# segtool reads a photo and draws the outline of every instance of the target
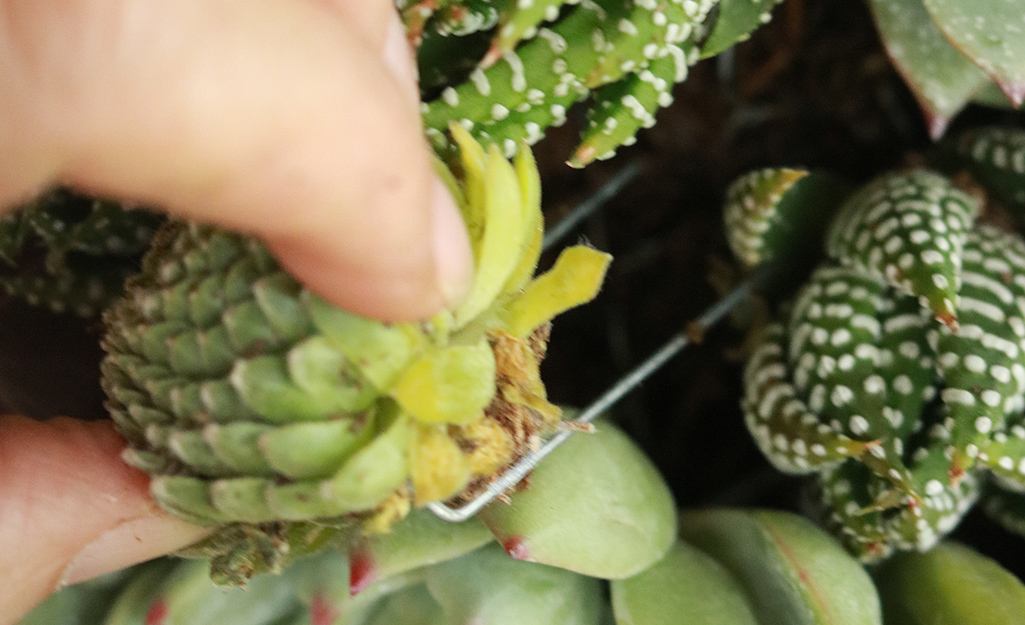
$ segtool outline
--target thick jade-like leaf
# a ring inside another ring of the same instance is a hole
[[[1022,35],[1023,21],[1022,7],[1018,3],[1005,0],[924,0],[924,4],[938,27],[955,46],[993,78],[1015,105],[1021,104],[1025,95],[1025,39]]]
[[[704,552],[684,542],[677,542],[671,551],[658,563],[636,576],[611,582],[612,603],[617,625],[759,625],[743,589],[731,573]]]
[[[436,351],[412,363],[396,383],[391,394],[404,409],[420,421],[428,423],[467,423],[476,419],[491,401],[495,393],[495,358],[487,339],[482,339],[474,345],[456,345]]]
[[[249,625],[253,623],[274,623],[283,618],[298,613],[300,606],[296,598],[294,585],[290,577],[266,575],[254,577],[248,587],[227,589],[214,585],[209,578],[209,566],[206,561],[184,561],[168,574],[162,570],[149,572],[134,581],[119,598],[103,625]]]
[[[164,559],[140,572],[127,584],[111,607],[102,623],[106,625],[130,625],[145,622],[145,617],[164,584],[164,581],[178,565],[176,561]]]
[[[701,51],[701,58],[708,58],[716,55],[738,43],[749,39],[753,31],[771,20],[771,10],[783,0],[721,0],[718,5],[718,14],[711,32],[705,41]]]
[[[1007,109],[1020,109],[1021,105],[1015,107],[995,83],[989,81],[980,90],[973,95],[972,102],[986,106]]]
[[[351,590],[354,595],[372,582],[423,566],[440,563],[463,555],[493,540],[493,536],[482,522],[476,517],[461,523],[452,523],[443,521],[427,510],[415,510],[405,519],[394,525],[389,533],[365,536],[351,549],[349,555],[351,570]]]
[[[921,0],[871,0],[870,5],[875,21],[888,55],[912,91],[924,113],[931,136],[936,139],[942,135],[950,120],[990,79],[983,71],[949,42],[932,21]]]
[[[460,558],[434,567],[426,573],[427,587],[446,613],[449,623],[484,625],[533,625],[548,624],[571,625],[598,625],[603,600],[600,581],[562,569],[511,559],[497,545],[483,548]]]
[[[382,599],[372,612],[368,619],[364,621],[365,625],[451,625],[451,621],[447,619],[440,605],[433,598],[425,585],[421,584],[403,589]]]
[[[784,512],[715,509],[682,513],[680,517],[680,536],[707,553],[726,567],[738,579],[748,595],[761,622],[795,625],[881,625],[881,613],[877,592],[864,568],[826,533],[804,518]]]
[[[101,623],[115,597],[128,582],[148,570],[158,568],[162,571],[167,570],[167,563],[163,560],[157,560],[64,588],[52,594],[19,621],[17,625],[94,625]]]
[[[346,619],[350,611],[349,571],[348,558],[345,553],[329,549],[314,556],[298,560],[281,574],[293,579],[295,597],[303,607],[300,620],[290,621],[290,625],[357,625]]]
[[[876,576],[887,622],[907,625],[1018,625],[1025,616],[1025,585],[1011,573],[992,560],[961,544],[944,543],[925,553],[903,553],[884,564]]]
[[[548,456],[536,469],[526,491],[511,495],[511,504],[495,503],[484,509],[479,515],[513,557],[573,570],[590,576],[614,579],[632,576],[649,567],[662,557],[674,542],[676,521],[672,496],[661,476],[637,446],[623,433],[607,422],[599,422],[595,434],[576,434]]]

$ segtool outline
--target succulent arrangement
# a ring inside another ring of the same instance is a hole
[[[990,491],[1001,491],[1001,498],[1014,498],[1025,486],[1025,240],[1017,235],[978,221],[985,199],[960,190],[946,175],[923,169],[883,175],[845,198],[837,186],[833,204],[840,204],[825,233],[825,258],[777,319],[765,329],[762,343],[751,356],[745,374],[744,418],[760,449],[779,470],[815,475],[814,499],[843,542],[866,562],[885,558],[895,550],[927,550],[953,529],[976,501]],[[786,224],[810,208],[793,192],[805,177],[785,169],[751,173],[735,184],[727,211],[727,221],[740,225],[731,241],[743,261],[754,264],[773,253],[784,258],[793,242]],[[980,184],[1010,173],[994,164],[994,148],[1001,139],[999,163],[1025,157],[1007,150],[1009,137],[1024,138],[1022,131],[989,128],[959,138],[947,161],[977,173]],[[999,516],[1013,527],[1011,506]]]
[[[599,288],[610,257],[584,245],[565,249],[550,272],[532,280],[539,256],[542,230],[539,178],[528,149],[519,152],[514,166],[493,147],[486,153],[464,130],[454,129],[461,151],[462,179],[448,178],[468,224],[476,260],[475,282],[463,303],[422,322],[383,324],[329,306],[287,274],[257,240],[194,224],[172,224],[161,230],[122,299],[107,312],[103,382],[112,416],[131,445],[125,460],[152,474],[151,493],[164,508],[193,523],[224,527],[203,545],[203,554],[217,557],[217,577],[238,582],[323,542],[332,531],[358,522],[365,532],[384,532],[415,506],[459,497],[467,500],[559,426],[560,410],[547,402],[538,367],[544,355],[550,318],[593,297]]]
[[[968,624],[979,605],[997,604],[1001,613],[1018,613],[1025,605],[1025,586],[1010,573],[967,547],[946,543],[927,554],[908,555],[889,562],[872,577],[827,534],[806,519],[790,513],[726,508],[684,511],[677,519],[666,485],[634,443],[608,423],[600,422],[596,435],[574,437],[538,468],[531,490],[512,495],[512,505],[492,504],[481,517],[463,524],[449,524],[419,510],[388,534],[356,538],[343,550],[330,550],[298,560],[280,575],[254,577],[247,589],[217,587],[209,579],[207,562],[159,560],[113,576],[66,589],[37,608],[20,625],[67,625],[93,623],[104,625],[212,625],[216,623],[312,625],[404,625],[557,623],[571,625],[666,625],[672,623],[739,625],[766,623],[876,625],[883,622],[926,623],[937,617]],[[571,491],[561,477],[568,466],[594,478]],[[496,543],[506,532],[517,538]],[[617,466],[627,473],[616,480]]]

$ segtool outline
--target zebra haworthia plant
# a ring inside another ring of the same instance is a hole
[[[65,188],[54,188],[0,219],[0,286],[10,295],[35,306],[44,306],[58,313],[68,312],[85,317],[96,316],[120,296],[125,279],[136,271],[140,256],[148,248],[150,239],[162,220],[158,215],[139,209],[126,209],[114,201],[84,196]]]
[[[884,175],[845,199],[827,231],[824,261],[764,334],[746,367],[743,406],[747,425],[764,454],[782,471],[815,475],[814,493],[827,521],[852,550],[867,561],[882,558],[895,550],[928,549],[953,528],[979,497],[983,487],[1025,489],[1025,242],[1017,235],[978,223],[980,199],[958,189],[947,177],[927,170]],[[727,215],[743,214],[745,238],[755,232],[766,245],[773,244],[776,231],[788,227],[781,211],[735,209],[742,196],[727,206]],[[761,179],[779,175],[763,171]]]
[[[579,166],[612,155],[618,146],[632,143],[638,130],[653,125],[656,111],[672,102],[671,88],[687,76],[688,68],[703,54],[712,55],[747,37],[751,31],[768,20],[769,10],[779,0],[492,0],[399,2],[412,40],[420,44],[421,75],[427,77],[436,91],[422,107],[427,134],[438,150],[445,153],[452,143],[449,128],[454,123],[467,128],[480,142],[497,144],[511,157],[522,139],[531,144],[540,139],[548,128],[565,123],[568,109],[577,101],[591,96],[586,130],[569,164]],[[450,75],[452,66],[472,68],[466,78]],[[463,37],[464,45],[439,40]],[[484,45],[475,45],[483,35]]]
[[[177,223],[161,230],[122,300],[108,312],[103,381],[112,415],[131,445],[125,459],[152,474],[152,493],[162,506],[192,523],[227,526],[203,547],[220,557],[217,570],[229,582],[265,568],[277,568],[291,550],[303,550],[327,539],[325,528],[360,521],[363,531],[384,531],[414,506],[455,497],[472,497],[493,474],[509,466],[558,425],[561,411],[547,402],[538,369],[552,316],[595,297],[610,257],[584,245],[565,249],[550,271],[532,280],[539,257],[542,231],[539,178],[528,149],[520,150],[514,164],[457,129],[464,173],[458,182],[442,167],[461,206],[473,244],[477,272],[466,301],[421,323],[383,324],[329,306],[294,280],[256,240],[210,227]]]

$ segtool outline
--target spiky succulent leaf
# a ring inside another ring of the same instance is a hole
[[[716,55],[738,43],[748,39],[753,31],[771,20],[771,10],[783,0],[723,0],[719,5],[715,22],[701,48],[701,58],[708,58]]]
[[[559,15],[564,6],[578,3],[580,0],[536,0],[529,2],[521,2],[517,0],[506,0],[507,8],[502,15],[490,48],[481,63],[482,67],[489,67],[505,54],[512,51],[523,40],[531,37],[542,23],[555,21]]]
[[[95,316],[120,296],[125,280],[137,271],[139,256],[148,248],[151,237],[163,218],[143,210],[127,209],[114,201],[82,195],[67,188],[59,187],[47,191],[0,221],[0,259],[8,265],[0,269],[0,286],[10,295],[37,306],[45,306],[58,313],[70,312],[85,317]]]
[[[923,0],[924,5],[941,31],[961,51],[995,80],[1002,90],[1015,105],[1021,104],[1025,95],[1025,40],[1021,36],[1021,8],[1001,0],[978,0],[968,3],[951,0]]]
[[[744,375],[745,393],[742,403],[747,427],[761,450],[777,469],[789,473],[806,473],[837,465],[848,458],[861,456],[868,447],[866,443],[852,439],[843,433],[844,425],[837,427],[821,420],[798,393],[788,374],[785,335],[783,325],[773,324],[764,330],[763,340],[749,359]]]
[[[971,229],[979,210],[977,201],[954,187],[946,178],[924,169],[904,174],[885,175],[869,184],[848,200],[832,225],[828,235],[827,252],[842,263],[862,268],[888,280],[890,284],[924,300],[937,317],[949,325],[956,325],[957,295],[961,282],[959,261],[965,234]]]
[[[657,110],[673,103],[672,90],[674,85],[686,79],[690,67],[696,60],[696,48],[689,38],[677,46],[669,46],[667,55],[652,60],[646,69],[599,88],[594,92],[594,103],[588,112],[588,126],[582,135],[581,142],[568,162],[571,167],[583,167],[593,161],[610,158],[620,145],[631,145],[639,129],[653,127]]]
[[[518,3],[507,9],[492,48],[464,83],[451,85],[424,106],[425,125],[435,147],[444,154],[451,147],[446,131],[454,123],[470,130],[480,141],[499,145],[508,157],[515,151],[521,139],[532,144],[541,138],[548,127],[565,123],[567,107],[600,87],[623,83],[599,96],[599,102],[609,103],[613,95],[618,112],[605,116],[601,103],[593,108],[604,132],[607,119],[628,114],[617,131],[587,134],[583,145],[571,162],[582,164],[632,140],[637,127],[649,124],[655,107],[666,102],[667,89],[675,79],[686,75],[678,69],[692,62],[697,55],[681,54],[681,47],[696,32],[718,0],[696,2],[634,3],[609,0],[597,3],[550,2]],[[657,61],[658,77],[649,67]],[[559,18],[544,24],[538,19]],[[680,57],[670,63],[666,56]]]
[[[914,94],[926,118],[926,124],[933,139],[941,137],[950,121],[990,80],[985,72],[953,46],[934,23],[921,0],[873,0],[869,3],[888,56]]]
[[[980,183],[1000,201],[1009,205],[1018,220],[1022,219],[1021,209],[1025,206],[1025,130],[1011,127],[991,126],[969,130],[960,134],[952,143],[950,151],[956,165],[967,168]]]
[[[745,370],[745,420],[761,450],[778,468],[791,473],[816,473],[815,495],[825,519],[851,551],[866,560],[878,560],[897,550],[926,550],[954,528],[980,496],[980,483],[992,472],[997,483],[1017,490],[1025,481],[1020,474],[1025,444],[1019,416],[1025,404],[1025,331],[1025,241],[987,225],[973,226],[977,203],[942,176],[921,170],[878,178],[849,199],[829,229],[829,257],[783,313],[783,321],[771,325]]]
[[[723,212],[728,242],[735,257],[747,268],[772,260],[787,262],[809,253],[808,240],[817,240],[836,209],[849,192],[846,183],[829,173],[783,168],[755,170],[736,179],[729,187]]]

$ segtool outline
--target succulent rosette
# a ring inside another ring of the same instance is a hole
[[[493,475],[527,453],[560,423],[560,410],[547,402],[538,370],[552,316],[595,297],[610,257],[584,245],[565,249],[549,272],[531,279],[538,261],[542,231],[539,178],[529,150],[521,150],[513,165],[493,148],[489,153],[458,129],[462,158],[459,182],[442,168],[461,206],[472,239],[476,265],[475,279],[466,301],[423,322],[384,324],[329,306],[285,272],[262,244],[251,238],[196,224],[172,223],[159,233],[122,300],[108,312],[103,381],[113,417],[130,443],[126,461],[151,473],[153,497],[168,511],[199,524],[227,526],[206,545],[215,552],[226,549],[226,566],[244,576],[252,569],[270,568],[297,543],[317,543],[324,527],[360,523],[363,531],[385,531],[414,505],[475,495]]]
[[[1016,490],[1025,487],[1025,244],[1018,235],[976,223],[981,200],[957,188],[946,176],[925,169],[882,176],[843,200],[826,233],[825,259],[767,329],[746,367],[743,407],[748,427],[765,456],[783,472],[815,475],[814,497],[825,519],[852,551],[868,561],[882,558],[897,550],[926,550],[951,531],[979,497],[982,485],[992,477]],[[774,233],[799,213],[782,202],[786,189],[774,201],[763,194],[747,202],[752,207],[767,202],[777,208],[744,212],[745,232],[754,232],[771,247]],[[727,207],[728,216],[741,209]]]

